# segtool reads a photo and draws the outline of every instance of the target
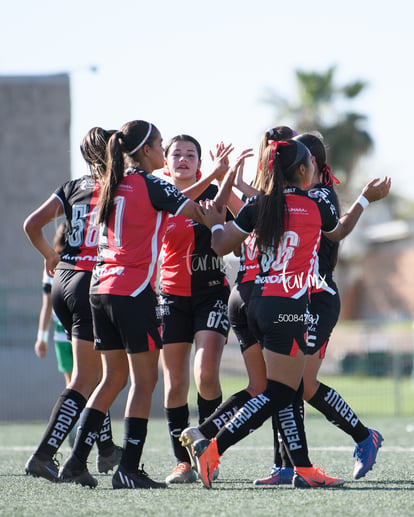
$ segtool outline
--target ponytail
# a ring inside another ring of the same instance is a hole
[[[257,236],[257,245],[260,250],[265,250],[270,247],[276,248],[283,234],[285,227],[286,203],[284,192],[284,178],[279,155],[277,152],[278,143],[274,142],[266,148],[263,154],[262,165],[262,177],[266,175],[266,180],[262,182],[263,186],[263,190],[258,197],[258,216],[255,228]],[[282,143],[288,145],[286,141]]]
[[[107,164],[105,176],[101,186],[98,202],[99,207],[97,217],[97,222],[107,224],[109,219],[110,212],[112,207],[114,194],[124,175],[124,161],[121,141],[122,139],[122,132],[119,131],[112,135],[108,142],[106,154],[107,158]]]

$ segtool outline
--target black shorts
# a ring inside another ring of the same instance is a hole
[[[241,352],[244,353],[247,349],[258,341],[251,331],[248,326],[248,305],[254,285],[254,281],[250,281],[245,283],[235,284],[230,293],[228,304],[229,308],[228,311],[230,323],[240,345]]]
[[[156,315],[156,295],[149,285],[138,297],[104,294],[90,294],[90,301],[92,310],[95,339],[95,349],[100,351],[115,350],[124,350],[129,354],[156,350],[163,348],[158,328],[159,322]]]
[[[91,310],[89,300],[89,289],[91,277],[91,272],[67,269],[58,269],[55,273],[52,284],[52,299],[53,309],[56,315],[62,324],[70,340],[72,336],[87,341],[93,342],[94,338]]]
[[[310,308],[310,317],[308,329],[308,342],[307,355],[314,355],[319,351],[321,360],[325,357],[326,349],[333,329],[338,321],[340,310],[340,297],[336,288],[336,293],[332,294],[325,292],[314,293],[311,295]]]
[[[162,292],[159,297],[159,312],[162,322],[162,337],[164,345],[170,343],[177,343],[181,342],[192,343],[196,332],[204,330],[208,330],[216,332],[226,337],[228,336],[229,328],[228,309],[227,305],[230,291],[229,287],[225,286],[206,295],[192,296],[181,296],[164,293]]]
[[[285,355],[296,356],[298,349],[306,353],[307,347],[307,329],[309,313],[308,312],[308,298],[305,294],[300,299],[296,299],[281,297],[252,296],[249,304],[248,313],[248,321],[249,327],[253,333],[261,342],[263,347],[275,352]]]

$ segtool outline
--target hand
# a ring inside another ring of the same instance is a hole
[[[219,207],[214,200],[207,200],[203,202],[200,201],[201,209],[201,216],[203,220],[203,224],[210,229],[217,224],[223,224],[224,226],[226,215],[226,206]]]
[[[34,346],[35,352],[38,357],[42,359],[46,357],[47,352],[48,348],[48,344],[45,341],[41,340],[38,339],[35,344]]]
[[[60,260],[60,255],[53,250],[53,254],[52,252],[44,261],[45,268],[49,276],[53,277],[55,272],[55,269]]]
[[[226,147],[223,142],[218,143],[216,146],[216,152],[215,156],[211,150],[210,152],[210,156],[213,162],[213,173],[218,181],[222,181],[229,167],[229,155],[234,149],[231,143]]]
[[[253,150],[254,149],[250,148],[243,151],[242,152],[237,158],[235,164],[233,165],[231,169],[233,169],[237,173],[240,168],[242,168],[241,174],[241,178],[243,176],[243,172],[244,162],[246,158],[254,156]]]
[[[233,181],[234,183],[241,178],[242,182],[243,181],[243,177],[244,163],[246,158],[254,156],[253,149],[250,148],[245,150],[237,157],[236,161],[230,169],[228,173],[228,174],[233,176]]]
[[[382,199],[387,196],[390,190],[391,186],[391,178],[385,177],[383,181],[380,182],[379,178],[370,181],[364,188],[361,193],[370,203]]]

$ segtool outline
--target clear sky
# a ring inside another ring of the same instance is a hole
[[[127,121],[139,118],[153,122],[160,130],[165,141],[179,133],[189,133],[201,141],[204,157],[203,171],[209,167],[208,151],[220,140],[234,143],[237,152],[248,147],[257,148],[261,133],[272,125],[291,122],[276,120],[274,110],[262,100],[270,89],[290,99],[296,98],[294,70],[325,72],[330,66],[336,66],[335,82],[339,85],[361,79],[369,84],[357,102],[342,106],[367,115],[366,127],[375,141],[375,152],[361,167],[361,173],[368,177],[392,175],[394,188],[408,197],[414,198],[413,161],[413,143],[409,141],[414,115],[413,91],[414,77],[414,3],[409,0],[394,0],[388,3],[371,0],[348,0],[342,3],[329,0],[298,1],[262,0],[158,0],[72,0],[65,2],[53,0],[23,0],[3,3],[0,29],[0,75],[29,75],[68,72],[71,78],[72,114],[72,174],[79,177],[85,170],[78,148],[83,135],[94,125],[116,129]]]

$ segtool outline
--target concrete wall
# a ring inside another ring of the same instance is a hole
[[[24,336],[32,340],[32,313],[36,313],[40,307],[40,289],[43,260],[39,253],[31,246],[22,229],[24,218],[38,206],[64,181],[70,178],[70,125],[71,117],[69,76],[65,74],[47,76],[36,76],[0,77],[0,178],[1,182],[0,201],[1,240],[0,263],[0,346],[8,344],[15,346],[27,345]],[[50,224],[45,233],[51,238],[54,233],[54,225]],[[22,291],[28,295],[22,298]]]

